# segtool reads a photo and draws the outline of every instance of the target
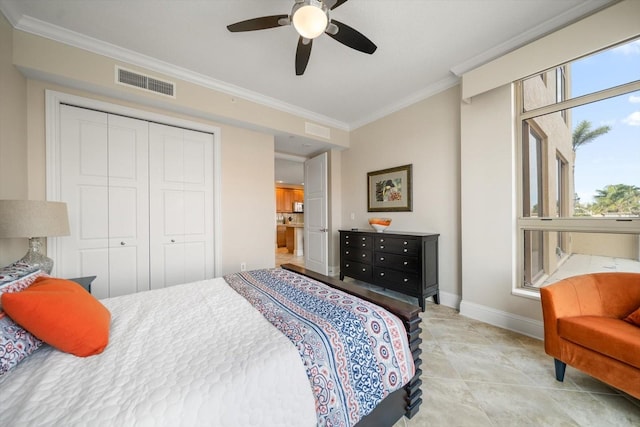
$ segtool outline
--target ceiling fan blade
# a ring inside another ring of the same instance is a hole
[[[349,0],[328,0],[324,2],[330,10],[334,10],[335,9],[341,5],[347,2]]]
[[[364,53],[370,54],[374,53],[377,47],[374,43],[365,36],[353,28],[334,19],[332,19],[331,23],[336,25],[338,29],[337,33],[333,34],[326,32],[327,36],[328,35],[337,41],[347,46]]]
[[[288,22],[288,15],[273,15],[271,16],[266,16],[260,17],[238,22],[233,24],[228,25],[227,28],[230,32],[239,32],[259,30],[278,27],[284,25],[279,21],[282,19],[286,19]]]
[[[303,75],[306,69],[310,56],[312,45],[312,40],[306,39],[301,36],[299,39],[296,52],[295,66],[296,70],[296,75]],[[305,40],[308,42],[305,44]]]

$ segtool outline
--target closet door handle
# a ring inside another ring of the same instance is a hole
[[[126,245],[126,242],[122,241],[120,243],[121,247],[122,246]]]
[[[171,243],[175,243],[175,240],[173,239],[170,240]]]

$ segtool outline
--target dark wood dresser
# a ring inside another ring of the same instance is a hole
[[[418,298],[419,305],[424,312],[425,298],[433,296],[435,304],[439,304],[438,269],[438,240],[439,234],[407,232],[398,233],[388,232],[379,233],[372,231],[350,230],[340,230],[340,277],[341,281],[346,276]]]

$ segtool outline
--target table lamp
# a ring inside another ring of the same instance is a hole
[[[53,267],[53,261],[41,252],[42,242],[41,237],[65,236],[70,234],[66,203],[60,202],[28,200],[0,200],[0,238],[29,238],[29,248],[26,254],[19,262],[38,267],[49,275]]]

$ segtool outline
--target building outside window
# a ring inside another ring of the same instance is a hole
[[[572,275],[600,271],[640,271],[640,38],[595,53],[516,82],[516,94],[518,139],[517,154],[519,201],[517,217],[519,274],[519,287],[535,289]]]

